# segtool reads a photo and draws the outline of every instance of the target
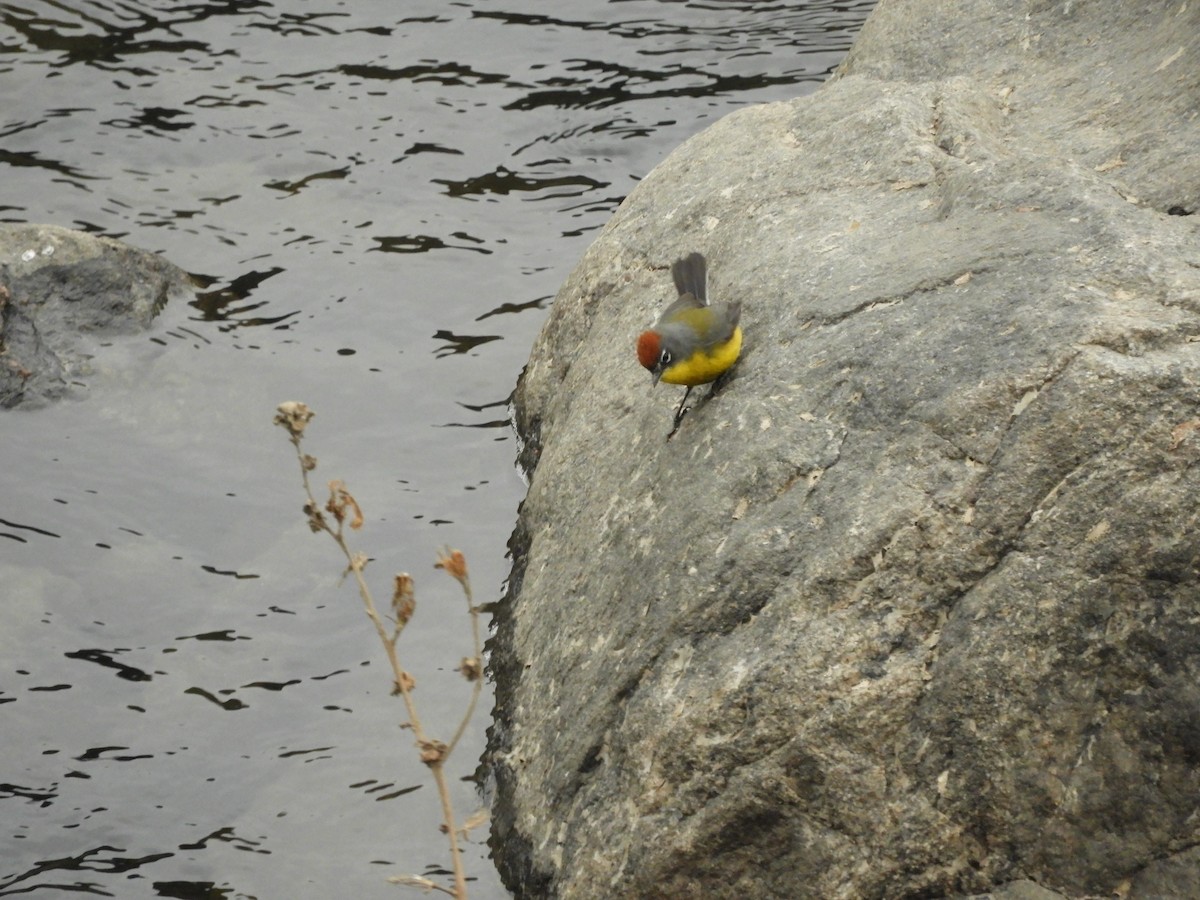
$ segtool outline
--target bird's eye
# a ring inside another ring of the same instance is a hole
[[[667,349],[662,349],[659,361],[660,366],[666,366],[670,365],[672,358],[671,352]]]

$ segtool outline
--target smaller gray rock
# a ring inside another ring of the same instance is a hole
[[[62,396],[73,382],[88,373],[91,351],[84,345],[90,337],[130,334],[147,328],[172,294],[184,291],[191,283],[190,275],[162,258],[112,239],[49,225],[0,225],[0,407],[46,403]]]

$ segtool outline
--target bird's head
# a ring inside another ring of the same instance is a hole
[[[673,361],[671,351],[665,346],[660,333],[654,330],[647,330],[640,335],[637,344],[637,353],[640,364],[651,372],[656,384],[663,372]]]

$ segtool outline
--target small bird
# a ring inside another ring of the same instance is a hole
[[[707,267],[704,255],[694,252],[672,264],[672,276],[679,296],[664,312],[652,328],[643,332],[636,343],[639,362],[652,373],[654,385],[660,381],[688,386],[676,412],[671,436],[677,430],[684,414],[684,405],[692,387],[714,381],[727,371],[739,357],[743,335],[739,323],[741,304],[737,302],[709,305],[707,293]]]

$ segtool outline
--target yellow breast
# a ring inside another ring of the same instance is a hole
[[[692,386],[712,382],[732,366],[739,356],[742,342],[742,329],[736,326],[729,340],[705,350],[698,350],[688,358],[674,363],[663,371],[660,380],[672,384]]]

